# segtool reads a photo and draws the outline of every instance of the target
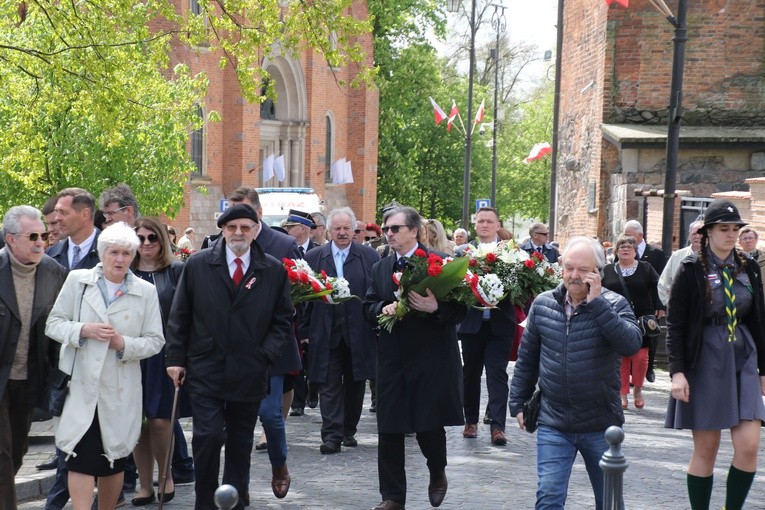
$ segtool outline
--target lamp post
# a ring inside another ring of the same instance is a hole
[[[476,8],[476,0],[471,0],[470,25],[469,23],[470,32],[468,90],[467,109],[467,117],[470,123],[466,129],[465,142],[465,159],[463,180],[464,178],[463,205],[461,227],[467,230],[469,226],[470,175],[471,166],[473,114],[472,106],[474,75],[475,62]],[[458,12],[461,5],[461,0],[447,0],[447,10],[450,12]]]
[[[679,0],[677,18],[668,15],[668,19],[675,28],[673,60],[669,110],[664,195],[663,212],[662,249],[667,257],[671,254],[673,245],[674,215],[676,192],[676,180],[679,145],[680,123],[682,112],[682,96],[685,53],[685,44],[687,40],[687,26],[686,21],[688,6],[688,0]]]
[[[495,67],[494,100],[492,152],[491,200],[491,205],[497,208],[496,195],[497,169],[497,141],[498,119],[499,55],[499,49],[500,35],[505,32],[506,28],[505,8],[503,5],[493,4],[494,10],[491,20],[491,25],[496,34],[495,47],[491,52]]]

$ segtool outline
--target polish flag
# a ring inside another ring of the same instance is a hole
[[[478,110],[476,113],[474,121],[475,124],[481,123],[483,121],[485,112],[485,100],[482,100],[482,101]]]
[[[450,132],[453,123],[459,112],[455,102],[453,99],[453,104],[451,109],[447,123],[447,131]]]
[[[620,5],[621,5],[626,8],[628,8],[629,0],[605,0],[608,6],[610,6],[615,2]]]
[[[530,152],[528,157],[524,159],[524,163],[529,163],[541,159],[552,152],[552,149],[549,143],[543,142],[534,145]]]
[[[446,114],[442,109],[435,101],[432,97],[428,97],[434,109],[434,114],[436,125],[440,125],[441,122],[447,118]]]

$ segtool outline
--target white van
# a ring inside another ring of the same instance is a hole
[[[318,211],[323,211],[323,200],[315,193],[314,189],[308,188],[272,187],[274,188],[256,188],[262,208],[262,216],[261,220],[270,226],[281,226],[282,221],[287,218],[290,209],[295,209],[303,212],[310,213]]]

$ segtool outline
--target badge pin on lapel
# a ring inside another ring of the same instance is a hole
[[[252,285],[253,285],[256,280],[255,276],[248,281],[246,285],[245,284],[246,289],[250,290]]]

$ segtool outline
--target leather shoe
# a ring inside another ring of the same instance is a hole
[[[649,382],[653,383],[654,381],[655,383],[655,373],[653,368],[652,368],[647,371],[645,379]]]
[[[267,442],[264,442],[256,444],[255,449],[256,450],[258,451],[267,450],[268,446],[267,447]]]
[[[36,469],[41,471],[57,469],[58,459],[58,455],[54,454],[46,461],[36,465]]]
[[[477,424],[472,424],[468,423],[467,425],[466,423],[463,433],[463,437],[466,438],[477,438]]]
[[[165,503],[169,502],[173,500],[175,495],[175,490],[171,491],[173,492],[168,492],[162,495],[162,502]]]
[[[332,454],[339,453],[341,450],[340,444],[336,443],[324,442],[320,447],[320,452],[323,454]]]
[[[303,416],[304,414],[304,409],[298,408],[292,408],[289,414],[289,416]]]
[[[492,418],[491,413],[487,406],[483,419],[483,423],[485,424],[489,424],[489,426],[492,422]]]
[[[435,475],[431,474],[431,480],[428,489],[428,495],[430,503],[434,507],[439,507],[443,501],[447,491],[448,483],[444,470],[441,471]]]
[[[358,444],[358,442],[353,435],[347,435],[343,438],[342,442],[342,446],[351,447],[356,447]]]
[[[272,479],[271,484],[274,495],[280,499],[286,497],[290,487],[291,479],[286,464],[280,468],[272,467]]]
[[[503,446],[507,444],[507,441],[503,431],[499,428],[491,430],[491,440],[493,444],[499,446]]]
[[[192,472],[181,475],[173,473],[173,481],[175,485],[181,484],[185,484],[194,483],[195,479],[193,471]]]
[[[391,500],[385,500],[371,510],[405,510],[405,505],[395,502]]]
[[[131,500],[132,506],[145,506],[150,504],[156,502],[156,496],[154,492],[150,496],[140,497],[136,497]]]
[[[318,405],[318,395],[314,395],[316,396],[309,396],[306,402],[307,406],[312,409],[316,408]]]

